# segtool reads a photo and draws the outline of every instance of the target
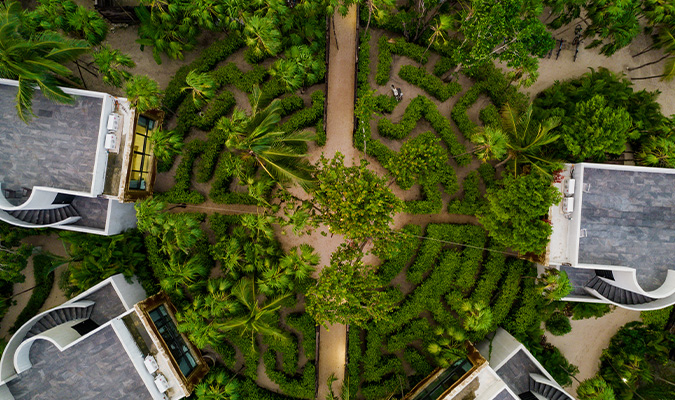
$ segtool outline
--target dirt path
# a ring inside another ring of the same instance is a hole
[[[344,19],[336,12],[333,19],[334,26],[330,26],[330,45],[327,84],[327,104],[328,110],[326,124],[327,141],[323,150],[326,157],[332,157],[338,151],[345,155],[345,164],[350,165],[360,156],[352,144],[354,121],[355,70],[357,38],[357,9],[353,5]],[[340,393],[345,370],[347,333],[345,325],[335,324],[328,330],[321,326],[318,360],[318,389],[317,399],[324,399],[328,391],[326,381],[332,373],[338,378],[334,385],[336,394]],[[333,238],[314,235],[313,245],[322,255],[322,259],[326,258],[326,251],[333,249],[338,241]]]
[[[614,311],[600,318],[595,318],[580,320],[571,320],[572,331],[565,336],[555,336],[547,332],[548,341],[559,349],[571,363],[578,366],[580,371],[576,378],[580,381],[590,378],[596,374],[599,368],[599,362],[602,351],[608,347],[610,340],[621,326],[629,322],[639,320],[641,313],[617,307]],[[576,394],[576,390],[579,385],[578,381],[573,381],[571,390],[572,394]]]
[[[14,297],[16,304],[12,305],[3,319],[0,325],[0,338],[10,339],[9,330],[16,320],[18,316],[25,307],[32,293],[32,289],[35,284],[33,268],[33,258],[30,256],[27,266],[22,272],[26,278],[25,282],[14,284],[13,293],[21,293]],[[61,256],[66,255],[63,245],[57,234],[53,233],[49,235],[30,236],[21,241],[36,247],[40,247],[42,251]],[[58,286],[58,280],[65,266],[61,266],[55,270],[55,280],[49,296],[40,310],[40,312],[61,304],[67,300],[66,297]]]

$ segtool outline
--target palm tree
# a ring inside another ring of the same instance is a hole
[[[491,309],[486,304],[479,302],[473,303],[469,301],[464,301],[461,306],[461,311],[465,313],[463,323],[463,327],[468,331],[481,332],[488,331],[492,326],[492,320],[493,318]]]
[[[155,157],[162,162],[167,162],[180,153],[184,143],[183,138],[174,130],[167,131],[165,130],[157,130],[152,132],[151,136],[148,138],[152,146],[152,150]]]
[[[203,232],[200,227],[200,221],[191,215],[182,213],[178,214],[170,214],[163,211],[167,204],[157,199],[151,198],[146,200],[135,203],[135,207],[138,221],[137,225],[139,230],[159,238],[162,245],[161,249],[166,254],[170,256],[179,250],[187,255],[193,246],[194,247],[203,236]]]
[[[223,4],[223,0],[194,0],[190,2],[190,9],[189,14],[198,21],[198,24],[202,27],[211,30],[217,29],[221,16],[224,14],[226,6]]]
[[[446,328],[438,327],[434,331],[435,335],[439,337],[434,341],[428,345],[427,350],[434,356],[439,367],[443,368],[447,368],[459,359],[466,356],[467,350],[465,342],[466,340],[466,334],[461,328],[455,327],[450,327]]]
[[[303,76],[297,63],[292,59],[277,59],[270,70],[270,76],[275,77],[285,86],[288,91],[293,91],[301,87],[303,83]]]
[[[32,100],[36,86],[40,88],[43,95],[52,101],[69,104],[73,103],[74,99],[63,91],[58,85],[57,77],[67,78],[72,75],[71,71],[62,64],[76,60],[81,55],[89,51],[85,41],[65,39],[54,32],[44,32],[26,39],[20,35],[21,22],[20,24],[21,6],[16,2],[0,3],[0,77],[18,80],[19,84],[16,100],[16,106],[18,115],[26,124],[33,115],[32,110]]]
[[[308,132],[284,132],[277,127],[280,120],[281,104],[280,100],[276,99],[263,110],[258,109],[262,93],[259,88],[255,87],[251,96],[252,115],[246,117],[242,111],[236,109],[231,120],[221,119],[217,125],[217,129],[223,131],[227,137],[226,144],[227,148],[245,160],[252,160],[273,179],[280,183],[295,181],[307,189],[313,182],[311,177],[312,167],[303,157],[307,156],[301,146],[312,140],[315,136]]]
[[[613,390],[601,376],[596,377],[585,380],[581,383],[577,389],[577,395],[580,400],[615,400],[615,396]]]
[[[143,113],[150,110],[161,108],[161,92],[158,83],[146,75],[134,75],[126,84],[125,89],[126,95],[129,100],[136,108],[139,113]]]
[[[287,335],[275,326],[276,313],[289,295],[274,298],[270,300],[265,304],[261,306],[255,287],[255,281],[247,277],[242,279],[232,288],[232,293],[239,301],[245,310],[245,314],[231,319],[223,323],[220,327],[223,332],[234,331],[240,331],[241,335],[250,334],[252,348],[255,344],[255,335],[260,334],[270,337],[277,340],[288,340]]]
[[[547,268],[536,280],[535,288],[547,299],[552,302],[552,301],[559,300],[569,294],[573,289],[573,288],[565,271],[561,271],[555,268]]]
[[[78,6],[68,14],[66,19],[67,31],[73,31],[86,40],[93,46],[99,45],[106,38],[108,31],[108,27],[105,21],[97,11],[88,9],[82,6]]]
[[[229,377],[227,373],[223,370],[218,370],[216,371],[211,371],[206,377],[204,381],[195,386],[195,396],[200,400],[240,400],[238,382]]]
[[[268,17],[263,17],[255,15],[247,20],[244,30],[245,40],[246,44],[257,59],[261,59],[268,56],[273,56],[279,53],[281,49],[281,34],[276,28],[276,24]]]
[[[303,243],[300,247],[294,247],[280,259],[278,263],[266,265],[259,272],[257,278],[257,284],[262,294],[271,295],[279,293],[287,293],[293,291],[297,282],[301,282],[311,276],[319,262],[320,258],[311,246]]]
[[[214,97],[216,92],[217,86],[215,81],[209,73],[200,73],[193,69],[186,77],[186,82],[188,86],[184,87],[181,91],[191,91],[194,103],[196,107],[201,108],[203,104],[203,101],[207,101]]]
[[[525,112],[521,114],[510,106],[506,104],[501,111],[501,119],[502,129],[506,135],[507,143],[507,158],[496,166],[500,166],[509,161],[512,161],[514,175],[517,174],[519,165],[529,165],[533,168],[538,170],[547,176],[551,175],[542,165],[552,166],[556,162],[543,154],[544,147],[558,140],[559,135],[550,134],[552,130],[560,124],[560,118],[556,117],[547,119],[542,123],[538,123],[532,120],[532,105],[528,106]]]
[[[209,314],[204,304],[205,301],[203,296],[197,296],[194,300],[191,307],[187,307],[184,311],[176,314],[176,318],[179,322],[177,327],[180,332],[185,333],[193,344],[199,348],[204,348],[209,345],[214,346],[221,342],[225,339],[226,335],[220,331],[216,320]]]
[[[486,126],[479,130],[471,137],[471,141],[475,146],[471,152],[475,154],[477,158],[483,162],[495,159],[501,159],[507,154],[507,145],[506,136],[502,130],[496,127]]]
[[[117,87],[121,87],[123,82],[131,78],[132,74],[124,69],[122,68],[134,68],[135,64],[132,58],[116,49],[113,49],[106,45],[103,45],[96,51],[92,53],[93,59],[99,71],[102,75],[103,82],[109,85]]]
[[[430,27],[432,31],[432,34],[429,39],[429,43],[423,54],[421,58],[423,58],[426,53],[432,45],[434,43],[440,38],[445,44],[447,41],[446,36],[447,30],[451,28],[452,24],[452,17],[449,15],[439,14],[436,23]]]
[[[675,143],[673,140],[673,135],[669,135],[664,137],[658,136],[651,136],[643,143],[640,150],[635,157],[642,165],[657,167],[674,168],[675,166]]]
[[[177,293],[186,288],[194,288],[202,286],[204,282],[204,278],[208,276],[210,268],[203,262],[203,258],[198,256],[187,257],[176,253],[170,254],[169,261],[164,266],[165,268],[158,273],[163,277],[160,281],[160,285],[163,290],[173,293]]]

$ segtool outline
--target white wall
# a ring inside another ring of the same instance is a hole
[[[109,199],[108,211],[105,234],[108,235],[113,235],[121,233],[129,229],[135,228],[137,224],[136,212],[134,207],[134,203],[121,203],[116,200]]]
[[[121,274],[117,274],[110,278],[114,288],[121,300],[127,310],[133,309],[135,304],[147,298],[148,297],[145,291],[138,281],[135,275],[132,279],[132,283],[127,282],[125,277]]]

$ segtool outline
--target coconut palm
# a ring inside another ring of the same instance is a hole
[[[268,17],[263,17],[255,15],[247,20],[244,30],[245,40],[246,44],[256,59],[260,59],[278,54],[281,49],[281,34],[276,28],[276,24]]]
[[[221,324],[220,328],[223,332],[234,331],[239,331],[242,335],[246,334],[250,334],[252,347],[254,347],[255,341],[255,336],[259,334],[283,341],[288,340],[287,335],[276,326],[277,312],[289,295],[278,297],[268,300],[265,304],[261,304],[259,300],[259,296],[255,288],[255,281],[249,278],[243,278],[232,288],[232,295],[236,297],[244,308],[244,314],[233,318]]]
[[[165,131],[167,130],[157,130],[152,132],[149,138],[154,156],[159,160],[163,162],[167,162],[180,153],[184,144],[183,139],[175,130]]]
[[[437,337],[428,345],[427,349],[434,357],[439,367],[443,368],[447,368],[459,359],[466,356],[467,352],[466,343],[466,334],[461,328],[452,326],[447,328],[439,327],[435,328],[434,332]]]
[[[471,137],[471,141],[475,146],[471,152],[475,154],[477,158],[483,162],[495,159],[501,159],[507,154],[507,145],[506,136],[502,130],[498,128],[490,126],[486,126],[479,130]]]
[[[547,299],[552,302],[552,301],[559,300],[569,294],[573,289],[573,288],[565,271],[561,271],[555,268],[547,268],[536,280],[535,288]]]
[[[125,92],[128,99],[136,108],[139,113],[142,113],[151,110],[161,108],[161,92],[158,83],[146,75],[135,75],[126,83]]]
[[[474,302],[466,301],[461,304],[461,310],[464,314],[463,322],[463,326],[467,331],[482,332],[488,331],[492,326],[492,322],[493,318],[491,309],[486,304],[479,302]]]
[[[585,380],[581,383],[577,389],[577,395],[580,400],[615,400],[614,390],[607,383],[603,378],[599,376]]]
[[[203,286],[204,280],[209,274],[210,266],[204,262],[203,257],[195,256],[187,257],[181,254],[174,253],[170,255],[168,263],[166,263],[160,273],[162,277],[160,281],[160,287],[164,290],[171,293],[176,293],[180,292],[185,288],[195,288]]]
[[[109,85],[117,87],[121,87],[123,82],[131,78],[132,74],[123,68],[134,68],[136,63],[127,55],[116,49],[113,49],[106,45],[103,45],[96,51],[92,53],[94,61],[100,73],[101,73],[103,82]]]
[[[181,91],[189,91],[192,93],[193,101],[196,107],[201,108],[204,102],[209,100],[214,97],[217,89],[216,83],[213,77],[208,73],[200,73],[193,69],[186,77],[186,82],[188,86],[184,87]]]
[[[431,25],[431,29],[432,33],[429,39],[429,43],[422,56],[422,59],[426,53],[432,45],[439,39],[446,43],[447,39],[446,37],[448,29],[450,29],[452,25],[452,16],[444,14],[439,14],[435,24]]]
[[[301,282],[311,276],[319,262],[320,258],[314,251],[312,247],[305,243],[298,247],[294,247],[286,254],[276,264],[272,263],[263,267],[257,274],[257,284],[260,292],[266,295],[272,295],[280,293],[286,293],[294,291],[296,282]]]
[[[74,99],[63,91],[58,85],[57,77],[68,77],[72,75],[71,71],[61,64],[73,61],[89,49],[85,41],[65,39],[54,32],[45,32],[35,35],[28,39],[23,38],[19,32],[20,27],[21,6],[16,2],[0,3],[0,77],[18,80],[19,84],[16,100],[16,107],[18,115],[24,122],[28,122],[33,115],[32,110],[32,100],[36,87],[40,88],[43,95],[52,101],[69,104],[73,103]]]
[[[216,345],[224,340],[226,335],[219,330],[218,323],[212,316],[208,314],[208,310],[204,305],[205,299],[201,296],[197,296],[194,300],[191,307],[188,307],[183,311],[176,314],[176,319],[179,321],[177,327],[180,332],[185,333],[193,344],[199,348]]]
[[[501,111],[501,119],[502,129],[506,135],[507,158],[497,165],[500,166],[510,161],[513,166],[514,176],[518,171],[518,166],[529,165],[534,169],[538,170],[548,176],[550,174],[546,167],[554,165],[556,161],[544,155],[544,147],[558,140],[559,135],[550,133],[560,124],[560,118],[554,117],[539,123],[532,120],[532,105],[528,106],[524,113],[520,113],[509,105],[507,103]]]
[[[166,203],[152,198],[135,203],[135,207],[138,221],[137,225],[139,230],[156,237],[160,240],[161,246],[161,250],[166,254],[170,256],[178,251],[188,254],[191,248],[193,248],[202,237],[203,233],[200,227],[200,221],[192,216],[184,213],[176,214],[170,214],[163,211],[166,207]]]
[[[238,400],[240,399],[238,382],[234,380],[223,370],[212,370],[205,378],[202,382],[195,386],[194,394],[198,400]]]
[[[259,88],[255,87],[251,96],[252,114],[247,117],[241,110],[235,110],[231,119],[221,119],[216,126],[227,136],[226,145],[229,150],[235,153],[244,160],[253,160],[267,174],[277,182],[282,183],[293,181],[306,188],[313,183],[311,176],[312,167],[303,157],[307,156],[301,146],[314,139],[314,135],[308,132],[284,132],[277,127],[280,120],[281,104],[280,100],[276,99],[265,108],[259,111],[262,93]]]

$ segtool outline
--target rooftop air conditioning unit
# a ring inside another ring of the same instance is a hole
[[[152,374],[158,370],[158,365],[156,359],[151,355],[149,355],[145,357],[144,362],[146,368],[149,373]]]
[[[104,146],[106,150],[116,150],[117,138],[115,134],[107,134],[105,138],[105,142]]]
[[[108,133],[112,133],[117,132],[119,126],[120,120],[120,115],[118,114],[113,113],[108,116],[107,127],[107,129]]]
[[[575,179],[565,179],[563,185],[563,192],[564,196],[569,197],[574,195],[575,191]]]
[[[563,198],[562,203],[563,213],[568,214],[572,213],[574,210],[574,198],[572,197],[565,197],[567,198]]]
[[[155,377],[154,381],[155,385],[161,394],[167,391],[170,387],[166,378],[163,374],[159,374]]]

